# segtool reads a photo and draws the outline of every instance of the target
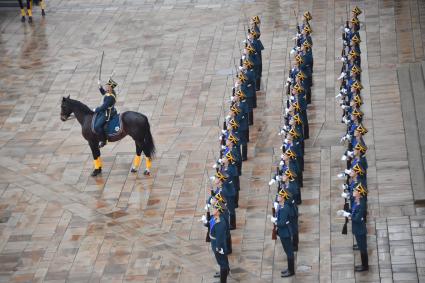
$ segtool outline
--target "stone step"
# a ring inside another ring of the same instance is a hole
[[[406,141],[411,181],[414,199],[415,203],[420,203],[425,202],[425,182],[423,161],[422,152],[425,148],[425,147],[421,147],[421,136],[423,136],[422,140],[425,141],[425,122],[424,117],[425,115],[422,110],[425,102],[424,89],[424,81],[422,73],[422,69],[420,64],[403,64],[397,69],[397,73],[399,84],[400,96],[403,119]]]
[[[0,7],[19,7],[18,1],[14,0],[0,0]]]

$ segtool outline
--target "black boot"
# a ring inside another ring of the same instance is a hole
[[[25,22],[26,20],[25,16],[22,16],[21,18],[21,22]]]
[[[99,148],[100,148],[104,147],[107,143],[107,137],[105,133],[102,133],[100,136]]]
[[[359,245],[355,244],[354,243],[353,248],[354,251],[359,250],[358,246]]]
[[[369,270],[368,261],[368,256],[367,251],[365,252],[361,252],[361,258],[362,264],[358,266],[355,266],[355,271],[358,272],[367,271]]]
[[[293,249],[294,251],[298,251],[299,236],[298,232],[297,234],[294,234],[293,239]]]
[[[261,85],[261,78],[262,77],[256,79],[256,91],[260,91]]]
[[[235,230],[236,228],[236,215],[230,215],[230,221],[229,225],[230,224],[229,226],[230,230]]]
[[[248,150],[247,145],[242,145],[242,161],[246,161],[247,159],[247,152]]]
[[[294,275],[295,274],[294,267],[294,257],[290,258],[288,256],[288,269],[284,271],[281,272],[281,277],[289,277]]]
[[[42,9],[42,15],[44,18],[46,14],[44,9]]]
[[[33,22],[32,17],[33,16],[29,16],[28,21],[28,23],[32,23]]]
[[[227,277],[229,273],[230,270],[228,269],[220,269],[220,283],[227,283]]]

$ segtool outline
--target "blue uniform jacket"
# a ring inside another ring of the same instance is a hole
[[[292,236],[290,219],[291,209],[288,205],[285,204],[284,206],[279,208],[277,212],[277,222],[276,224],[277,228],[277,232],[278,234],[281,238],[290,237]]]
[[[213,252],[217,252],[223,249],[224,255],[228,255],[227,236],[228,236],[227,229],[227,225],[224,216],[220,215],[219,219],[217,220],[213,217],[211,218],[210,223],[210,231],[211,245]]]
[[[361,199],[359,204],[358,205],[355,201],[352,208],[351,218],[352,224],[352,233],[356,235],[362,235],[367,234],[366,221],[365,223],[366,217],[366,203]]]

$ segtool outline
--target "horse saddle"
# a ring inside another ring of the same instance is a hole
[[[122,131],[122,116],[123,115],[119,114],[117,115],[113,115],[110,119],[110,120],[106,122],[104,126],[104,130],[109,140],[110,139],[120,135]],[[91,129],[93,133],[97,134],[94,127],[97,121],[99,112],[98,114],[97,112],[93,117],[91,125]]]

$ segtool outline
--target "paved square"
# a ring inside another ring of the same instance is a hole
[[[425,282],[425,208],[414,204],[397,74],[400,64],[424,61],[425,2],[415,0],[395,1],[373,0],[351,1],[350,6],[359,5],[364,12],[361,16],[363,105],[367,126],[369,203],[368,234],[370,269],[368,273],[354,274],[353,265],[361,260],[351,249],[353,235],[341,235],[342,221],[335,213],[342,205],[336,175],[343,167],[340,157],[344,148],[338,143],[345,127],[340,122],[340,111],[333,97],[337,94],[341,45],[341,21],[346,18],[346,1],[338,0],[279,1],[275,0],[201,0],[195,1],[49,0],[45,19],[35,7],[33,24],[21,23],[18,10],[0,10],[0,282],[214,282],[212,276],[217,267],[205,239],[205,229],[198,220],[203,213],[207,174],[218,151],[218,121],[223,119],[223,105],[228,105],[231,92],[234,61],[240,59],[240,46],[249,17],[259,15],[262,21],[263,63],[263,90],[259,95],[247,161],[243,165],[240,205],[237,216],[237,230],[232,231],[233,253],[230,257],[232,273],[228,282]],[[286,264],[281,245],[271,239],[272,226],[268,220],[272,194],[267,185],[279,156],[280,138],[277,133],[281,118],[285,82],[289,66],[288,56],[297,23],[292,10],[309,11],[313,14],[314,68],[313,104],[309,106],[310,138],[306,144],[303,203],[300,207],[300,248],[296,258],[296,277],[283,281],[279,273]],[[91,178],[92,156],[76,120],[60,121],[60,99],[68,94],[93,108],[100,104],[97,82],[101,52],[105,51],[102,74],[104,82],[112,72],[120,87],[117,106],[119,111],[134,110],[148,115],[158,152],[153,162],[152,176],[129,172],[135,152],[134,142],[128,137],[101,150],[105,168],[101,177]]]

